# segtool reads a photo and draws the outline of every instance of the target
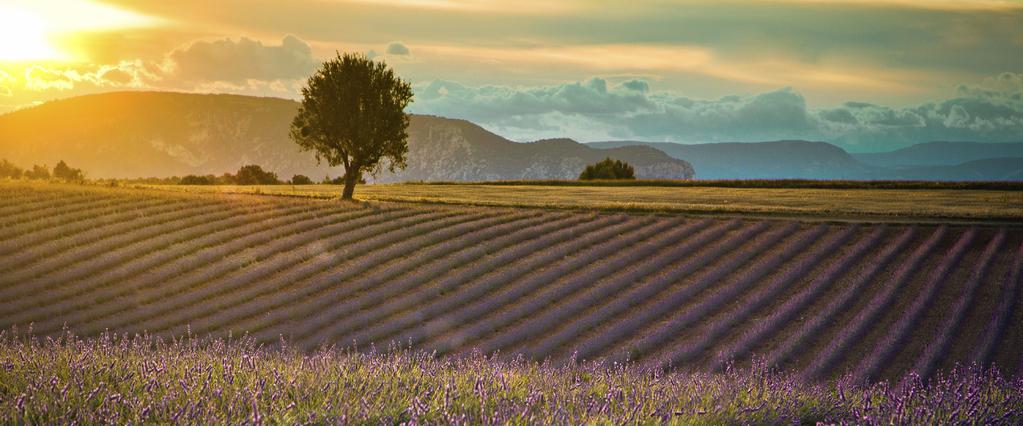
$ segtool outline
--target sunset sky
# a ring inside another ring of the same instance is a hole
[[[1023,141],[1023,1],[987,0],[552,1],[422,0],[178,0],[174,1],[88,0],[0,0],[0,113],[53,99],[106,91],[143,90],[232,93],[293,98],[319,62],[337,52],[361,52],[388,63],[415,86],[416,98],[411,111],[468,119],[515,141],[567,136],[582,141],[621,139],[687,142],[746,141],[794,138],[832,141],[856,152],[932,140]]]

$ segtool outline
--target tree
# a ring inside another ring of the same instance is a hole
[[[298,174],[293,176],[290,182],[293,185],[309,185],[313,183],[311,179],[304,175]]]
[[[50,178],[50,172],[48,168],[44,165],[33,165],[32,170],[26,172],[25,177],[32,179],[37,179],[44,180]]]
[[[634,168],[627,163],[607,157],[606,159],[592,165],[587,166],[581,174],[579,178],[581,180],[610,179],[635,179],[634,174]]]
[[[342,199],[351,199],[355,187],[365,172],[375,175],[383,168],[382,160],[386,160],[386,167],[391,173],[406,166],[409,115],[403,111],[413,98],[411,85],[397,77],[385,63],[372,61],[363,55],[346,53],[324,63],[308,81],[306,87],[302,89],[303,100],[291,127],[290,136],[302,149],[315,151],[317,161],[326,160],[331,167],[344,166]]]
[[[10,178],[17,179],[21,177],[25,172],[25,171],[13,164],[9,162],[5,159],[0,160],[0,178],[8,177]]]
[[[266,185],[279,184],[280,182],[275,172],[264,171],[259,165],[247,165],[240,168],[235,177],[237,185],[257,185],[261,184]]]
[[[53,177],[69,182],[79,182],[84,181],[84,173],[79,169],[71,168],[62,160],[55,165],[53,172]]]
[[[215,178],[211,176],[186,175],[180,179],[179,184],[182,185],[210,185],[214,184]]]

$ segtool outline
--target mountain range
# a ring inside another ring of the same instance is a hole
[[[851,154],[839,147],[825,142],[787,140],[762,142],[689,144],[628,141],[595,142],[588,144],[600,148],[632,146],[646,146],[658,149],[673,157],[687,160],[692,164],[699,179],[840,179],[863,180],[929,180],[962,181],[1023,180],[1023,143],[936,142],[919,144],[891,152]]]
[[[322,175],[341,176],[344,170],[317,163],[312,152],[301,152],[287,134],[299,103],[290,100],[229,95],[207,95],[161,92],[116,92],[76,97],[47,103],[0,116],[0,157],[27,168],[33,164],[53,164],[62,159],[83,170],[92,178],[160,177],[233,172],[245,164],[257,164],[286,178],[299,173],[318,180]],[[692,165],[652,148],[640,146],[601,149],[566,139],[521,143],[510,141],[465,120],[413,115],[408,131],[408,168],[395,174],[385,172],[369,179],[381,182],[443,180],[469,181],[527,179],[575,179],[586,166],[610,156],[633,164],[638,178],[663,179],[684,179],[693,177]]]
[[[513,142],[468,121],[415,114],[410,121],[408,167],[396,173],[383,172],[369,180],[380,182],[415,181],[472,181],[530,179],[575,179],[585,166],[609,156],[633,164],[638,178],[665,179],[772,179],[786,178],[823,179],[1023,180],[1023,143],[931,142],[889,152],[851,154],[831,143],[794,140],[746,143],[683,144],[659,142],[621,141],[581,143],[568,139],[549,139],[526,143]],[[212,95],[165,92],[116,92],[68,98],[0,115],[0,157],[23,167],[65,160],[74,167],[83,168],[91,178],[161,177],[232,172],[247,164],[257,164],[286,178],[299,173],[317,180],[324,176],[339,176],[344,170],[317,163],[311,152],[302,152],[288,137],[288,130],[299,103],[290,100],[232,95]]]

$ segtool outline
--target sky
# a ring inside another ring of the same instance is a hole
[[[183,0],[169,1],[101,0],[0,0],[0,113],[55,99],[97,92],[132,90],[166,90],[205,93],[234,93],[297,99],[306,79],[322,61],[340,52],[358,52],[389,64],[415,88],[411,112],[467,119],[515,141],[567,136],[580,141],[635,140],[690,143],[790,139],[824,140],[856,152],[886,150],[935,139],[1023,143],[1023,0],[767,0],[759,1],[449,0]]]

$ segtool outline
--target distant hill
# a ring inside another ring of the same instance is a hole
[[[838,147],[824,142],[790,141],[690,144],[615,141],[590,143],[589,145],[602,148],[633,146],[646,146],[656,148],[676,158],[684,158],[692,164],[699,179],[785,179],[920,180],[955,181],[1000,180],[1023,181],[1023,144],[951,142],[925,143],[886,153],[850,154]]]
[[[1023,181],[1023,157],[1016,157],[1012,158],[997,158],[969,161],[961,164],[951,165],[917,166],[898,168],[887,172],[888,178],[895,179],[924,180],[967,181],[981,180],[988,181]]]
[[[622,141],[589,143],[589,145],[601,148],[621,147],[635,145],[653,147],[677,158],[684,158],[692,164],[699,179],[768,179],[791,178],[820,179],[864,179],[877,174],[877,170],[863,165],[839,147],[823,142],[789,140],[752,143],[722,143],[688,144]]]
[[[230,95],[210,95],[158,92],[119,92],[84,96],[52,102],[0,116],[0,156],[24,167],[39,164],[51,165],[62,159],[84,170],[93,178],[166,176],[193,174],[218,174],[235,171],[244,164],[258,164],[286,179],[295,174],[305,174],[319,181],[324,175],[339,176],[343,170],[316,164],[312,152],[301,152],[288,137],[288,129],[299,103],[290,100]],[[425,116],[413,116],[410,126],[408,169],[396,174],[381,174],[377,180],[382,182],[414,180],[568,179],[577,177],[585,165],[610,156],[633,164],[639,178],[689,178],[694,173],[688,163],[647,147],[630,147],[605,150],[564,139],[522,144],[505,139],[467,121]]]
[[[969,142],[927,142],[889,152],[851,154],[855,158],[865,164],[882,167],[925,166],[956,165],[977,160],[1001,158],[1023,157],[1023,143],[991,143]]]

